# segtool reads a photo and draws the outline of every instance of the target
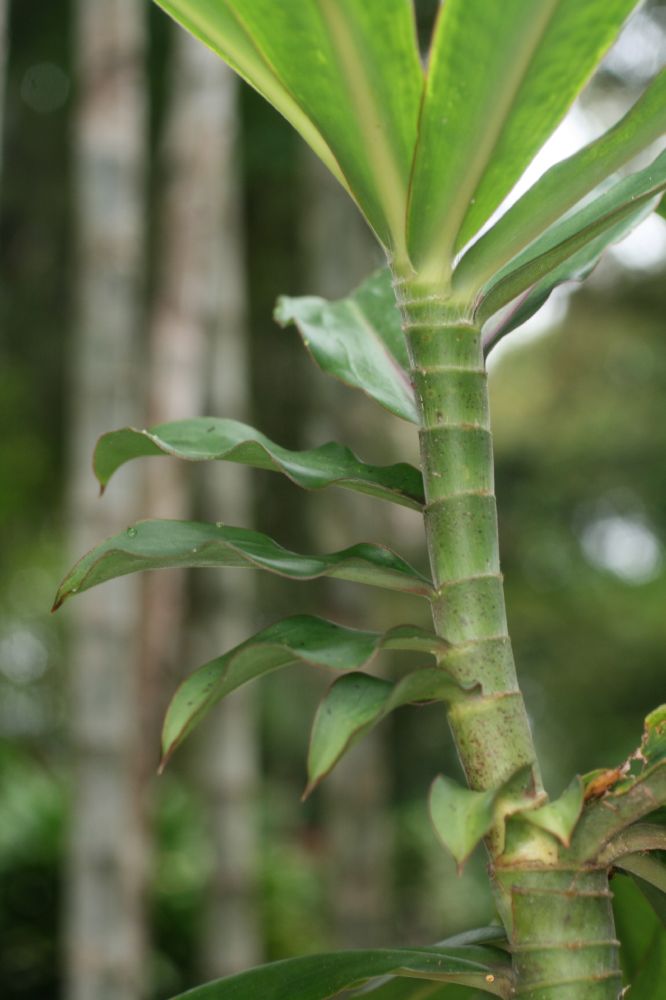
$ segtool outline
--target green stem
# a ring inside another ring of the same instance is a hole
[[[453,644],[443,663],[462,684],[479,684],[478,693],[451,706],[448,718],[470,787],[481,790],[497,788],[520,770],[525,768],[524,786],[516,791],[542,796],[541,780],[522,695],[518,687],[508,631],[500,566],[487,384],[480,331],[434,287],[398,278],[395,288],[411,359],[412,373],[421,419],[419,435],[426,497],[425,528],[436,593],[431,605],[436,632]],[[553,856],[552,840],[539,832],[517,823],[520,834],[510,846],[520,856],[544,861]],[[491,855],[502,851],[503,833],[499,828],[488,838]]]
[[[511,925],[511,948],[516,984],[514,996],[523,1000],[617,1000],[622,984],[611,902],[612,898],[606,868],[552,867],[537,867],[500,869],[495,870],[495,878],[510,901]]]
[[[420,415],[420,445],[426,497],[425,529],[436,592],[431,604],[436,632],[452,645],[440,662],[466,686],[476,685],[474,693],[449,707],[448,718],[470,787],[480,790],[496,789],[518,772],[527,776],[518,791],[539,799],[544,792],[522,695],[518,686],[507,624],[500,566],[487,381],[479,327],[438,288],[398,276],[394,284],[411,359],[411,369]],[[607,869],[576,862],[563,867],[554,838],[517,818],[508,821],[505,840],[502,820],[485,841],[492,859],[492,884],[510,941],[515,975],[515,996],[527,1000],[616,1000],[621,986]]]
[[[473,789],[496,789],[519,771],[522,785],[514,791],[540,798],[544,791],[523,700],[518,684],[507,626],[499,553],[487,382],[479,328],[436,287],[398,278],[395,286],[411,360],[411,370],[421,419],[419,433],[426,498],[425,529],[436,592],[431,604],[436,632],[452,644],[441,663],[466,686],[476,685],[475,693],[449,707],[448,718],[468,782]],[[487,839],[496,899],[509,936],[515,975],[515,996],[527,1000],[616,1000],[621,987],[607,870],[574,863],[568,868],[560,863],[554,838],[517,818],[508,822],[505,841],[502,821]]]

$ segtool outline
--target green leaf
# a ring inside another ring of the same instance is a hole
[[[630,873],[638,887],[643,893],[666,928],[666,865],[659,857],[649,853],[638,852],[633,854],[623,855],[614,862],[615,867],[620,868]]]
[[[653,939],[642,966],[631,987],[631,1000],[654,1000],[666,993],[666,933],[662,929],[662,933]]]
[[[612,781],[601,783],[599,792],[586,803],[572,841],[571,858],[585,860],[601,856],[613,861],[625,854],[635,852],[641,840],[661,845],[661,825],[664,821],[660,807],[666,806],[666,757],[665,751],[666,706],[660,706],[646,717],[641,746],[629,760],[640,760],[643,765],[638,774],[628,770],[629,762],[621,769],[610,771],[598,770],[584,777],[588,799],[591,788],[607,775]],[[645,825],[637,822],[647,816],[651,822]]]
[[[408,421],[419,423],[413,389],[407,371],[409,360],[392,289],[390,272],[386,269],[373,275],[347,298],[332,303],[319,297],[279,298],[275,313],[276,320],[283,325],[295,323],[307,348],[320,368],[350,386],[361,389],[391,412]]]
[[[613,907],[617,931],[621,943],[620,956],[626,984],[631,986],[631,997],[640,1000],[654,1000],[663,993],[666,986],[666,930],[630,878],[616,875],[613,879]]]
[[[448,0],[441,8],[432,43],[411,188],[408,221],[408,247],[413,266],[425,276],[435,279],[447,274],[449,262],[499,205],[558,124],[612,41],[637,0],[541,0],[506,0],[502,3],[490,3],[486,0]]]
[[[666,929],[666,891],[656,887],[652,881],[644,880],[632,872],[635,883],[643,894],[651,906],[653,910],[661,922],[662,926]],[[663,870],[665,866],[662,862],[656,862],[661,865],[663,879]],[[624,867],[619,862],[617,867]]]
[[[484,322],[499,309],[546,276],[565,261],[611,228],[632,217],[642,205],[653,201],[666,186],[666,150],[648,167],[617,182],[604,193],[551,227],[496,275],[480,292],[475,311],[477,319]]]
[[[432,785],[430,797],[430,810],[432,822],[439,837],[456,861],[460,870],[476,846],[490,831],[494,824],[516,816],[521,820],[525,819],[524,813],[540,800],[535,794],[532,769],[529,764],[519,769],[497,788],[481,791],[469,789],[448,778],[440,775]]]
[[[283,115],[296,129],[337,178],[346,186],[346,182],[334,155],[316,126],[308,117],[270,65],[243,24],[238,18],[233,5],[222,0],[154,0],[168,14],[220,56]]]
[[[631,982],[638,972],[644,960],[652,939],[658,929],[658,922],[648,903],[643,897],[631,878],[615,874],[612,879],[613,907],[617,933],[621,943],[621,950],[620,954],[624,975],[627,982]]]
[[[353,1000],[362,1000],[366,997],[376,1000],[457,1000],[459,996],[464,1000],[469,1000],[470,992],[466,987],[461,987],[409,980],[392,977],[384,977],[375,988],[363,988],[350,994]],[[472,997],[480,995],[476,992]]]
[[[568,856],[574,860],[591,860],[601,853],[606,846],[615,843],[615,838],[661,805],[666,804],[666,760],[661,760],[647,767],[637,775],[629,775],[615,783],[610,791],[585,803],[581,817],[575,829],[570,850]],[[593,772],[590,777],[594,778],[597,773]]]
[[[461,867],[477,845],[490,830],[494,821],[494,808],[497,796],[497,790],[475,791],[463,787],[456,782],[440,774],[435,780],[432,786],[430,796],[430,808],[431,818],[436,831],[444,845]]]
[[[646,761],[651,764],[666,759],[666,705],[662,705],[649,714],[646,718],[643,738],[641,748],[641,752]]]
[[[583,805],[584,788],[581,779],[577,775],[560,798],[536,809],[522,811],[518,814],[521,819],[543,829],[557,837],[565,846],[569,846],[572,833],[580,816]]]
[[[315,449],[303,451],[290,451],[275,444],[261,433],[242,423],[226,419],[202,417],[158,425],[148,430],[126,428],[105,434],[98,441],[93,462],[95,473],[103,490],[115,471],[128,460],[144,456],[167,455],[191,461],[225,460],[282,473],[301,488],[317,490],[330,486],[338,486],[394,502],[415,509],[421,509],[424,502],[422,477],[419,471],[406,463],[380,467],[363,463],[347,448],[332,442]]]
[[[493,924],[483,927],[475,928],[452,935],[436,944],[440,947],[447,947],[451,945],[474,944],[495,944],[499,947],[507,947],[507,936],[505,928],[499,924]]]
[[[432,634],[413,626],[399,626],[384,634],[350,629],[312,616],[294,616],[266,628],[230,651],[199,668],[184,681],[172,699],[165,718],[162,736],[163,755],[166,760],[215,703],[240,686],[251,680],[282,667],[300,663],[341,671],[353,670],[367,665],[382,649],[439,651],[443,642]]]
[[[400,0],[385,0],[380,4],[369,4],[362,0],[330,0],[285,5],[271,0],[157,0],[164,9],[217,52],[292,123],[332,171],[343,180],[382,242],[401,250],[404,239],[404,214],[423,78],[417,49],[412,5]]]
[[[634,212],[590,242],[581,250],[575,253],[534,285],[514,302],[507,312],[500,314],[499,322],[493,319],[483,332],[485,356],[489,354],[493,347],[506,335],[519,327],[540,309],[557,286],[569,282],[582,282],[591,274],[607,248],[623,239],[653,211],[653,202],[644,202]]]
[[[319,706],[313,722],[308,759],[308,783],[304,795],[308,796],[324,777],[328,775],[347,750],[372,728],[396,708],[412,703],[439,701],[454,701],[464,696],[465,691],[439,666],[412,671],[395,684],[360,672],[348,673],[334,682]],[[449,646],[445,641],[440,640],[438,649],[431,639],[428,652],[443,654]]]
[[[83,556],[61,583],[54,604],[54,611],[71,595],[117,577],[144,570],[174,567],[255,567],[296,580],[307,580],[328,576],[426,596],[432,591],[429,581],[398,556],[382,546],[361,543],[332,554],[317,556],[300,555],[285,549],[261,532],[225,525],[173,520],[149,520],[135,523],[122,534],[109,538]]]
[[[359,672],[352,672],[345,675],[334,683],[319,706],[314,719],[308,756],[308,782],[302,798],[308,797],[318,784],[333,768],[346,751],[360,739],[378,720],[393,688],[390,682]]]
[[[180,995],[184,1000],[299,1000],[325,1000],[378,975],[389,974],[441,983],[449,982],[460,983],[480,988],[499,996],[506,995],[508,973],[505,961],[494,949],[467,947],[443,949],[426,947],[351,951],[307,956],[280,961],[199,987]]]
[[[459,288],[477,289],[495,273],[594,189],[666,132],[666,70],[662,70],[638,101],[616,125],[594,141],[547,171],[465,254],[456,268],[456,283]]]
[[[383,977],[374,988],[370,985],[351,994],[353,1000],[362,1000],[367,997],[371,1000],[480,1000],[487,997],[487,993],[464,986],[449,984],[445,985],[390,977]]]
[[[470,988],[454,985],[438,986],[432,983],[415,983],[387,975],[370,981],[363,987],[351,994],[355,998],[362,998],[369,995],[375,1000],[476,1000],[484,994],[476,991],[471,992]],[[478,928],[456,934],[437,943],[436,947],[445,948],[455,946],[477,944],[489,944],[506,947],[506,931],[500,925],[493,925],[488,927]]]

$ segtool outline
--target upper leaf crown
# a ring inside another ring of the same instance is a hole
[[[508,0],[499,5],[482,0],[449,0],[440,6],[425,59],[419,52],[413,3],[408,0],[313,0],[277,4],[272,0],[157,0],[158,4],[216,52],[289,120],[356,201],[398,271],[414,273],[443,285],[450,283],[454,260],[494,213],[570,108],[638,0]],[[536,224],[543,230],[665,130],[664,74],[654,100],[608,143],[564,175],[552,178],[549,189],[531,200],[538,205]],[[465,291],[471,291],[479,274],[491,273],[522,248],[510,223],[500,231],[501,241],[485,240],[483,269],[475,269],[476,258],[467,259]],[[528,224],[531,213],[526,210],[518,222]]]

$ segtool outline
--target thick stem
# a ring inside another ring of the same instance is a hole
[[[421,417],[420,444],[426,497],[425,528],[436,593],[431,605],[436,631],[453,645],[443,663],[464,685],[478,684],[478,694],[455,703],[449,710],[449,720],[469,785],[475,789],[495,789],[521,769],[525,768],[524,793],[542,795],[541,780],[522,695],[518,687],[506,620],[502,578],[500,573],[497,522],[487,385],[480,331],[434,287],[397,279],[395,288],[411,358],[413,380]],[[521,856],[545,861],[554,855],[550,839],[519,824],[519,836],[510,848]],[[503,835],[499,827],[488,840],[491,854],[501,853]]]
[[[611,903],[612,898],[606,869],[554,867],[547,868],[537,866],[526,868],[498,868],[494,874],[503,894],[510,902],[511,946],[516,985],[514,996],[523,1000],[618,1000],[622,985]]]
[[[419,433],[426,498],[425,527],[436,594],[431,604],[436,632],[452,644],[441,663],[466,686],[475,685],[474,693],[451,706],[448,717],[469,785],[476,790],[496,789],[518,772],[527,776],[518,791],[538,798],[543,794],[539,770],[521,691],[518,687],[510,639],[508,635],[499,554],[487,383],[479,328],[437,288],[398,278],[394,284],[408,346],[421,423]],[[553,838],[516,817],[507,824],[506,844],[501,820],[486,841],[493,863],[493,886],[512,949],[517,996],[525,1000],[617,1000],[621,986],[607,869],[575,864],[567,868],[558,862],[558,848]]]

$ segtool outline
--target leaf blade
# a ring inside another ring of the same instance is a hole
[[[646,853],[637,852],[633,854],[623,855],[614,862],[615,866],[623,869],[644,882],[648,883],[663,893],[666,907],[666,865],[656,857]],[[666,917],[666,910],[664,916]]]
[[[371,729],[395,709],[411,703],[437,701],[454,701],[464,696],[465,691],[441,666],[412,671],[395,684],[360,672],[350,672],[334,682],[319,705],[313,721],[308,756],[308,782],[303,797],[307,797],[332,770],[346,752]],[[434,654],[443,655],[449,647],[443,639],[429,649]]]
[[[655,935],[645,961],[631,987],[632,1000],[652,1000],[666,989],[666,930],[659,935]]]
[[[310,580],[325,576],[372,584],[426,596],[430,593],[431,583],[406,562],[384,547],[363,543],[324,556],[305,556],[287,550],[262,533],[226,525],[184,521],[154,520],[138,522],[122,534],[111,537],[83,556],[67,575],[59,587],[54,604],[54,611],[70,596],[117,577],[149,569],[207,567],[259,568],[294,579]]]
[[[646,168],[621,180],[581,209],[552,226],[488,282],[480,292],[475,311],[476,318],[483,322],[517,296],[557,268],[565,261],[609,230],[632,218],[643,204],[653,202],[666,187],[666,150]]]
[[[440,774],[433,783],[429,800],[432,823],[441,841],[454,858],[459,866],[463,865],[475,847],[491,829],[494,819],[494,808],[497,797],[497,790],[473,791]]]
[[[385,269],[373,275],[348,297],[334,302],[315,297],[290,298],[283,296],[278,301],[274,317],[283,326],[294,323],[313,358],[320,368],[351,387],[360,388],[386,409],[409,422],[419,423],[413,388],[407,371],[409,360],[392,289],[390,272]]]
[[[162,7],[211,46],[288,119],[349,190],[383,244],[401,249],[404,245],[404,218],[412,150],[415,139],[422,80],[412,7],[401,0],[386,0],[381,4],[367,4],[359,0],[323,0],[286,6],[269,0],[162,0]],[[401,87],[394,87],[395,73],[400,73]]]
[[[447,949],[428,948],[382,949],[342,952],[283,960],[196,988],[180,996],[189,1000],[283,1000],[286,996],[305,1000],[324,1000],[378,975],[387,974],[431,980],[435,982],[457,982],[474,986],[502,996],[497,990],[506,988],[506,965],[493,949],[462,947]],[[489,974],[495,981],[491,984],[485,979]]]
[[[194,671],[178,688],[166,712],[162,737],[163,759],[164,763],[214,704],[241,685],[275,670],[298,663],[339,671],[351,671],[368,665],[382,649],[413,649],[414,642],[438,652],[442,643],[437,637],[414,626],[404,626],[390,630],[384,634],[350,629],[319,618],[303,615],[291,617],[268,627],[237,646]]]
[[[558,799],[532,810],[524,810],[517,814],[522,819],[556,836],[565,847],[569,846],[572,834],[582,810],[584,798],[584,789],[580,777],[575,777],[568,787]]]
[[[613,907],[616,924],[621,944],[620,955],[625,983],[631,986],[631,995],[641,1000],[651,1000],[662,992],[661,986],[666,985],[666,931],[632,879],[626,876],[616,875],[613,879]]]
[[[219,56],[237,73],[281,113],[300,134],[345,188],[349,187],[333,153],[318,129],[299,106],[236,17],[232,6],[223,0],[154,0],[167,14]]]
[[[645,719],[644,732],[641,747],[641,753],[646,761],[651,764],[656,764],[666,759],[666,703],[653,710]]]
[[[125,428],[105,434],[98,441],[93,460],[94,471],[103,490],[113,474],[124,463],[134,458],[158,455],[167,455],[190,461],[229,461],[282,473],[298,486],[316,491],[331,486],[338,486],[420,510],[424,502],[422,478],[417,469],[405,463],[379,467],[363,463],[347,448],[332,442],[311,450],[291,451],[281,447],[253,428],[234,420],[202,417],[158,425],[147,430]]]
[[[631,109],[615,126],[571,156],[551,167],[465,254],[456,268],[456,283],[459,288],[478,288],[585,196],[663,134],[666,130],[666,70],[662,70]]]
[[[447,272],[447,264],[497,207],[562,118],[637,0],[545,0],[537,5],[531,0],[508,0],[500,5],[478,0],[447,0],[441,11],[434,34],[420,122],[408,211],[408,246],[413,265],[421,273],[436,279]]]
[[[312,726],[307,762],[308,781],[302,799],[307,798],[341,758],[379,719],[393,686],[389,681],[360,672],[349,672],[333,684],[318,707]]]
[[[519,327],[535,314],[545,303],[556,288],[563,284],[571,282],[579,283],[586,279],[596,267],[606,250],[623,239],[653,211],[652,202],[646,202],[633,212],[568,258],[519,297],[496,324],[493,320],[483,333],[484,353],[486,357],[501,339]]]

